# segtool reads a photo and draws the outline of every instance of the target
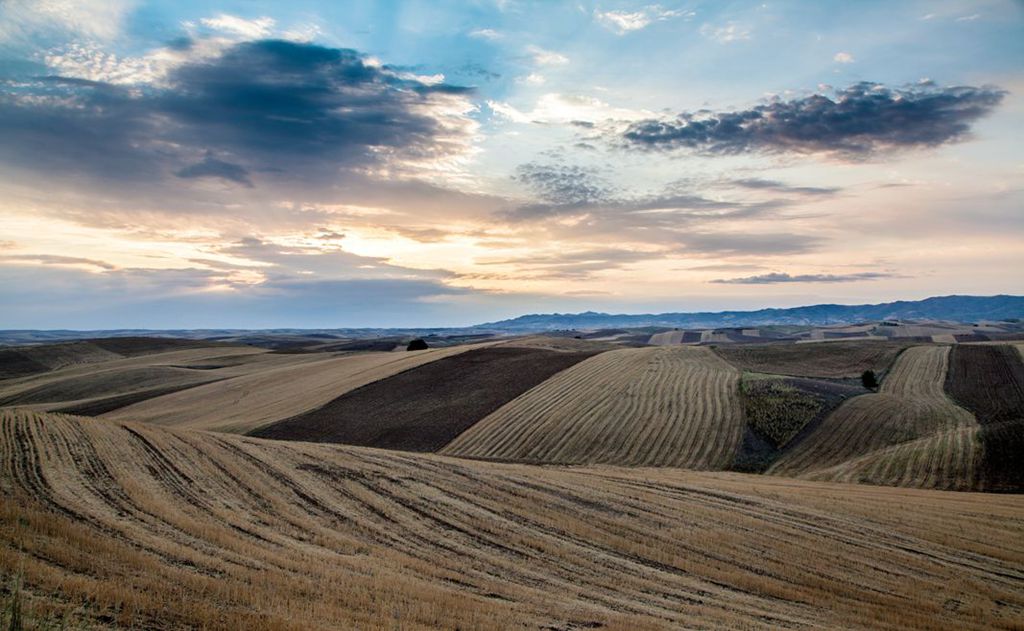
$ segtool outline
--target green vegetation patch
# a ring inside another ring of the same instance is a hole
[[[732,465],[733,470],[747,472],[764,472],[787,450],[793,447],[845,399],[868,392],[863,387],[839,380],[813,379],[747,372],[743,375],[740,388],[747,424],[743,441]]]
[[[782,448],[809,422],[814,419],[821,410],[824,404],[822,400],[793,386],[783,378],[761,376],[748,374],[742,379],[741,388],[748,425],[777,448]]]

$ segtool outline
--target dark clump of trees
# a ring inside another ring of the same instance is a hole
[[[422,339],[415,339],[410,341],[407,347],[407,351],[425,350],[429,348],[427,343]]]
[[[872,390],[877,389],[879,385],[875,374],[873,370],[865,370],[861,376],[861,381],[863,386],[868,389]]]

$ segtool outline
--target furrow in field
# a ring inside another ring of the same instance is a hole
[[[706,349],[687,346],[612,350],[581,362],[524,393],[469,429],[446,446],[441,453],[463,457],[515,461],[582,464],[597,463],[642,466],[669,466],[708,469],[728,466],[742,437],[743,421],[738,398],[738,372]]]
[[[95,616],[105,626],[148,628],[439,628],[506,629],[512,620],[527,627],[632,629],[713,628],[988,628],[1011,625],[1024,609],[1024,504],[1019,497],[838,485],[787,479],[662,469],[532,467],[331,445],[273,441],[3,409],[0,422],[0,573],[20,569],[34,598],[32,612],[67,602],[90,602],[75,615]],[[637,415],[665,411],[637,407]]]
[[[974,416],[948,399],[943,390],[948,364],[949,346],[921,346],[907,349],[899,357],[877,393],[862,395],[846,401],[800,442],[782,456],[769,472],[781,475],[803,475],[816,479],[857,480],[883,484],[947,488],[971,488],[976,478],[969,467],[974,461],[974,442],[967,439],[978,426]],[[959,482],[952,478],[957,472],[964,474]]]

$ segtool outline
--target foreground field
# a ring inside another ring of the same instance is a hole
[[[264,628],[663,629],[685,627],[782,628],[1020,628],[1024,612],[1024,497],[836,485],[718,473],[606,468],[572,469],[476,462],[358,448],[271,441],[60,416],[1,411],[0,422],[0,566],[6,578],[21,574],[25,612],[32,621],[68,612],[72,621],[140,628]]]
[[[457,456],[526,462],[582,464],[599,463],[638,466],[673,466],[701,469],[722,469],[731,464],[742,438],[744,427],[738,389],[739,373],[705,348],[667,347],[612,350],[570,367],[497,410],[451,442],[441,453]]]

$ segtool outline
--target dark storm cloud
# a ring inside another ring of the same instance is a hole
[[[248,170],[240,165],[220,160],[208,155],[201,161],[177,171],[176,175],[181,178],[198,178],[211,177],[230,181],[250,187],[252,186]]]
[[[932,147],[965,139],[970,131],[970,125],[992,111],[1006,95],[1005,91],[990,87],[938,87],[930,82],[903,88],[889,88],[876,83],[863,82],[835,92],[834,98],[821,94],[790,100],[774,100],[747,110],[724,112],[702,111],[682,113],[672,120],[647,119],[631,123],[622,136],[628,146],[650,149],[691,149],[705,154],[724,155],[752,152],[827,152],[853,159],[895,149]]]
[[[129,88],[93,81],[52,76],[26,84],[8,83],[0,88],[0,160],[46,173],[80,173],[109,179],[144,181],[175,173],[182,177],[216,177],[246,184],[250,173],[261,172],[301,179],[335,176],[339,169],[373,166],[390,156],[421,160],[460,152],[467,137],[430,108],[468,92],[466,87],[424,83],[368,62],[357,51],[275,40],[235,44],[214,58],[190,61],[173,69],[161,84]],[[230,164],[212,156],[232,156]]]
[[[850,274],[813,274],[791,275],[787,273],[772,273],[748,277],[727,279],[717,279],[709,282],[721,284],[755,284],[802,283],[833,283],[852,282],[897,277],[893,274],[878,272],[863,272]]]

